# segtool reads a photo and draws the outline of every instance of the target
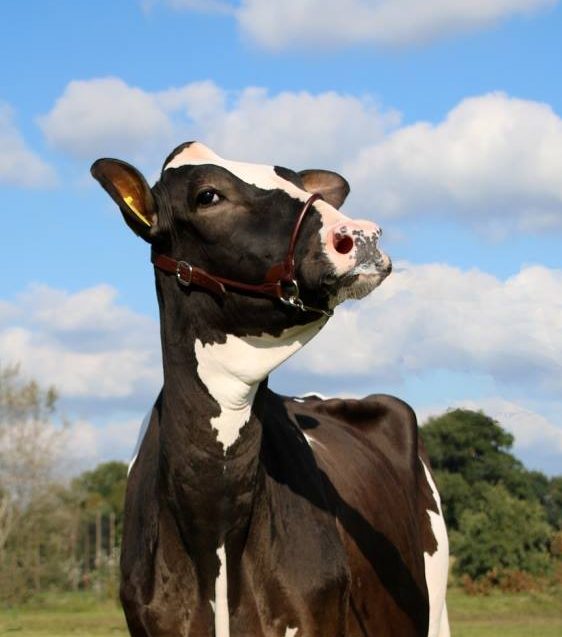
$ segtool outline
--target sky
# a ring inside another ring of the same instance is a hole
[[[59,389],[61,414],[73,423],[67,447],[80,470],[107,459],[128,459],[134,447],[140,422],[157,395],[162,382],[157,310],[148,247],[128,230],[114,204],[89,175],[89,167],[98,157],[116,157],[134,164],[154,183],[166,155],[182,141],[198,139],[228,159],[340,171],[352,185],[345,214],[374,220],[383,227],[382,247],[396,263],[392,276],[367,299],[342,305],[319,337],[271,376],[270,387],[289,396],[315,391],[330,396],[393,393],[413,405],[421,422],[456,406],[484,410],[515,436],[515,452],[529,468],[562,474],[562,82],[562,5],[556,0],[99,0],[93,3],[64,0],[4,1],[0,9],[0,207],[2,218],[2,276],[0,280],[0,364],[20,363],[22,374]]]

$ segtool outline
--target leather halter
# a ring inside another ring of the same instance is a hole
[[[315,193],[305,203],[298,217],[292,232],[287,253],[285,259],[271,267],[266,274],[264,282],[260,284],[253,284],[245,283],[210,274],[204,270],[184,260],[176,260],[168,256],[152,253],[151,261],[157,267],[165,272],[175,274],[180,285],[187,287],[194,285],[205,289],[218,296],[224,296],[227,288],[278,299],[283,303],[302,311],[316,312],[328,316],[333,316],[333,310],[327,310],[306,306],[300,297],[300,291],[295,275],[295,262],[294,258],[297,240],[305,217],[316,200],[322,199],[322,195]]]

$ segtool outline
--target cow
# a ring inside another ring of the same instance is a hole
[[[340,302],[366,296],[391,273],[391,260],[379,249],[380,227],[369,221],[353,221],[339,210],[350,189],[341,175],[325,170],[294,171],[286,168],[225,160],[199,142],[188,142],[177,147],[166,159],[159,179],[152,189],[137,168],[117,159],[100,159],[93,164],[92,173],[117,204],[130,228],[150,245],[160,316],[164,383],[148,419],[128,480],[121,559],[121,600],[132,637],[412,637],[449,635],[445,598],[448,555],[447,538],[440,502],[412,409],[396,397],[374,394],[362,399],[326,399],[313,395],[301,398],[280,396],[268,388],[268,374],[318,334]]]

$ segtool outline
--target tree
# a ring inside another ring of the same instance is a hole
[[[57,578],[63,566],[72,557],[69,553],[67,510],[62,506],[61,493],[55,482],[55,472],[65,438],[65,423],[55,426],[54,419],[57,395],[52,387],[44,389],[35,382],[22,379],[17,366],[0,367],[0,597],[7,599],[20,597],[38,590],[57,570]]]
[[[105,511],[111,511],[120,515],[122,511],[127,479],[127,466],[124,462],[112,461],[100,464],[94,469],[83,473],[73,481],[73,487],[86,494],[98,495]]]
[[[522,463],[510,452],[514,439],[512,435],[503,429],[499,423],[482,412],[460,409],[455,409],[428,421],[422,428],[422,433],[441,494],[445,516],[450,529],[459,529],[461,511],[471,507],[478,488],[482,484],[502,484],[511,495],[521,499],[540,502],[545,507],[549,502],[552,509],[552,516],[556,516],[557,502],[556,487],[550,487],[549,479],[539,471],[527,471]]]
[[[480,483],[479,496],[476,500],[474,508],[464,511],[460,517],[459,531],[451,535],[452,550],[456,557],[456,567],[461,573],[465,573],[476,579],[491,571],[519,570],[538,575],[546,572],[550,565],[548,546],[552,531],[546,520],[545,512],[538,502],[521,500],[512,496],[502,485],[488,485]]]
[[[502,481],[518,482],[518,476],[524,472],[524,466],[509,452],[514,442],[513,436],[502,428],[498,422],[483,413],[464,409],[455,409],[435,418],[430,418],[423,428],[422,433],[431,461],[433,468],[461,475],[470,486],[480,481],[495,483]]]
[[[86,525],[85,533],[88,533],[92,524],[96,524],[95,539],[98,555],[101,549],[109,554],[120,544],[123,514],[123,508],[127,479],[127,465],[121,462],[111,461],[100,464],[94,469],[83,473],[72,481],[72,489],[79,501],[84,514],[84,521]],[[105,524],[108,528],[105,534],[105,543],[100,536],[103,530],[103,522],[100,516],[104,516]]]
[[[544,500],[544,504],[550,524],[557,530],[562,531],[562,476],[556,476],[549,480]]]
[[[453,473],[437,469],[434,472],[434,476],[439,489],[444,517],[449,530],[458,529],[460,517],[463,511],[470,509],[473,498],[473,489],[460,473]]]

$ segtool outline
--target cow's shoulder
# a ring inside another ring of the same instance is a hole
[[[351,436],[391,456],[397,454],[404,458],[417,459],[419,453],[418,442],[418,426],[415,412],[407,403],[396,397],[384,394],[373,394],[360,399],[350,398],[335,398],[325,399],[312,395],[303,399],[285,399],[287,409],[303,431],[313,437],[317,434],[330,437]]]

